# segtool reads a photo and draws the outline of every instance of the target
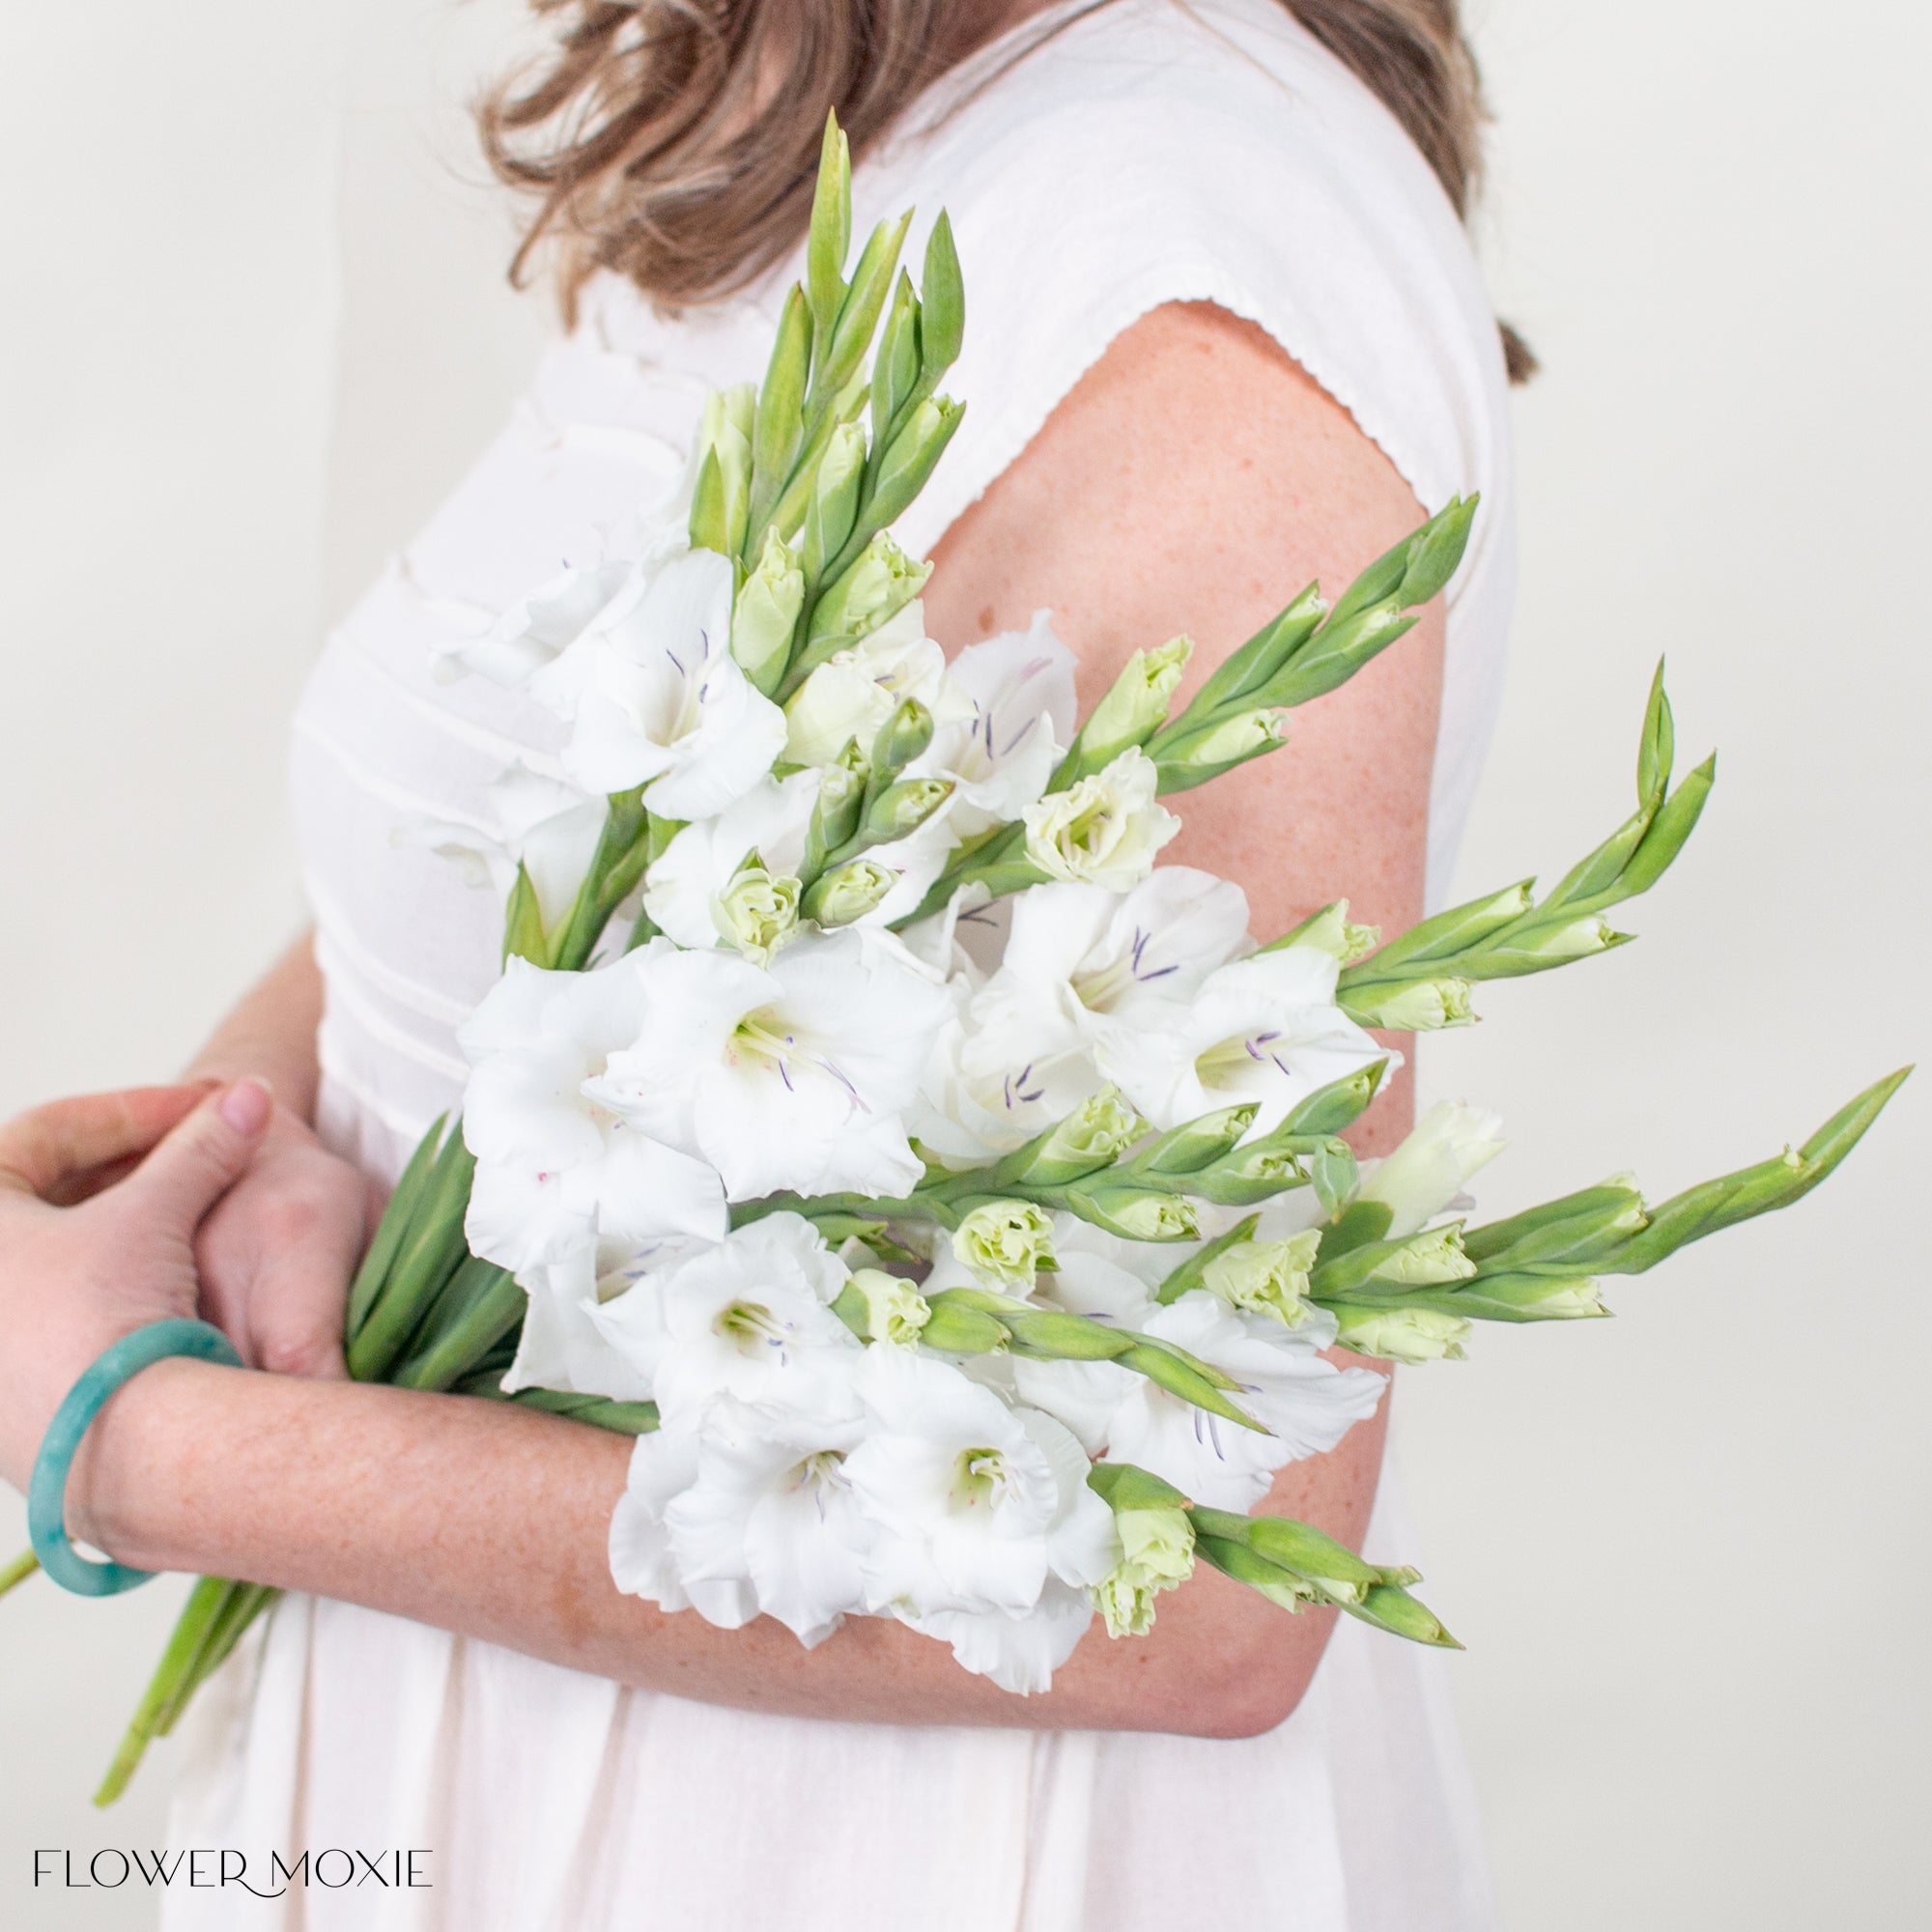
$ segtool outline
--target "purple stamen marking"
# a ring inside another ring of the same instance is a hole
[[[1267,1058],[1272,1060],[1273,1056],[1264,1055],[1258,1049],[1280,1037],[1279,1030],[1255,1035],[1245,1042],[1245,1049],[1251,1058],[1258,1062]]]
[[[1144,952],[1151,937],[1149,931],[1137,927],[1131,952],[1131,969],[1137,980],[1147,983],[1178,970],[1178,963],[1172,963],[1167,966],[1145,972],[1141,969]]]

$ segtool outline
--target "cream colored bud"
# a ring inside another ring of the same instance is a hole
[[[1094,1605],[1104,1618],[1109,1635],[1145,1634],[1155,1623],[1154,1598],[1160,1591],[1178,1586],[1191,1576],[1194,1566],[1194,1536],[1191,1523],[1181,1508],[1164,1508],[1121,1510],[1114,1519],[1123,1553],[1112,1572],[1094,1589]]]
[[[908,1348],[917,1343],[930,1317],[930,1308],[912,1282],[878,1268],[863,1267],[853,1272],[852,1283],[865,1298],[867,1332],[874,1342]]]
[[[1293,1329],[1308,1319],[1309,1305],[1305,1298],[1321,1239],[1320,1228],[1307,1230],[1281,1240],[1239,1242],[1206,1263],[1202,1275],[1202,1285],[1234,1308],[1269,1317]]]
[[[773,875],[759,864],[752,863],[742,867],[714,903],[714,921],[723,940],[761,967],[792,937],[797,926],[800,890],[797,878]]]
[[[1156,803],[1158,776],[1155,766],[1139,748],[1129,748],[1099,772],[1081,779],[1065,791],[1050,794],[1025,809],[1026,857],[1049,878],[1098,885],[1117,892],[1130,891],[1150,874],[1157,852],[1179,831],[1181,821]]]
[[[1358,1353],[1410,1365],[1440,1359],[1463,1359],[1463,1345],[1472,1324],[1466,1320],[1437,1310],[1395,1308],[1387,1309],[1352,1308],[1338,1310],[1338,1344]]]
[[[1016,1199],[985,1203],[967,1213],[952,1239],[954,1256],[982,1281],[1000,1287],[1031,1288],[1039,1269],[1052,1270],[1057,1264],[1053,1250],[1051,1219],[1043,1209],[1032,1203]]]

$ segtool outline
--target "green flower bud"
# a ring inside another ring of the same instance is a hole
[[[874,910],[897,883],[901,874],[863,856],[836,867],[822,875],[805,895],[803,913],[826,930],[852,923]]]
[[[1426,1606],[1399,1586],[1379,1585],[1369,1588],[1359,1605],[1345,1605],[1357,1617],[1396,1635],[1432,1646],[1459,1649],[1463,1647]]]
[[[696,456],[701,480],[712,469],[713,477],[699,488],[698,497],[716,493],[702,508],[707,536],[716,536],[726,554],[735,555],[745,540],[749,511],[753,462],[752,440],[756,405],[755,386],[745,384],[709,393],[704,404]],[[699,503],[694,499],[694,531],[699,520]]]
[[[1309,1305],[1305,1298],[1321,1239],[1321,1230],[1312,1228],[1281,1240],[1241,1242],[1213,1257],[1202,1270],[1202,1286],[1236,1309],[1271,1318],[1293,1329],[1308,1319]]]
[[[1257,1108],[1250,1103],[1194,1118],[1170,1131],[1137,1156],[1134,1165],[1136,1173],[1190,1176],[1226,1155],[1252,1124]]]
[[[874,782],[887,783],[930,745],[934,726],[929,709],[916,698],[903,698],[876,734],[871,753],[871,771]]]
[[[836,759],[821,769],[819,792],[808,827],[803,867],[804,876],[814,877],[824,868],[828,854],[849,843],[857,833],[865,789],[865,760],[855,741],[848,741]]]
[[[911,1282],[882,1270],[866,1267],[854,1271],[850,1284],[864,1297],[867,1333],[873,1342],[908,1348],[919,1342],[931,1318],[929,1306]]]
[[[857,424],[841,423],[832,431],[819,464],[806,519],[803,547],[805,573],[815,580],[841,548],[855,522],[867,453],[865,433]]]
[[[1104,1186],[1091,1192],[1083,1190],[1067,1195],[1067,1207],[1076,1214],[1107,1232],[1130,1240],[1157,1242],[1199,1238],[1200,1229],[1194,1205],[1187,1200],[1128,1186]]]
[[[1549,1293],[1537,1297],[1526,1305],[1533,1306],[1539,1315],[1553,1319],[1588,1319],[1605,1316],[1609,1313],[1602,1298],[1600,1282],[1592,1278],[1552,1281]]]
[[[1460,1222],[1390,1238],[1387,1233],[1393,1211],[1386,1204],[1360,1198],[1332,1226],[1338,1235],[1346,1231],[1351,1238],[1343,1251],[1319,1265],[1313,1276],[1313,1291],[1319,1299],[1347,1300],[1365,1288],[1378,1294],[1390,1290],[1442,1286],[1469,1281],[1476,1273],[1476,1264],[1463,1251]]]
[[[945,803],[953,790],[952,781],[931,778],[900,781],[882,791],[865,816],[859,836],[866,846],[889,844],[911,834],[924,824]]]
[[[1146,1132],[1146,1122],[1122,1100],[1117,1090],[1109,1085],[1082,1101],[1008,1171],[1004,1162],[999,1170],[1006,1181],[1042,1188],[1060,1187],[1114,1163],[1121,1154]]]
[[[1178,1586],[1191,1576],[1194,1565],[1194,1530],[1184,1511],[1178,1506],[1148,1509],[1127,1509],[1116,1513],[1115,1522],[1122,1552],[1113,1571],[1094,1588],[1094,1603],[1104,1618],[1110,1636],[1146,1634],[1154,1625],[1154,1598],[1160,1591]]]
[[[748,576],[734,603],[730,646],[732,655],[753,684],[769,696],[786,669],[795,628],[804,598],[804,579],[798,553],[773,532],[768,534],[756,568]]]
[[[1373,1278],[1381,1283],[1411,1287],[1436,1286],[1468,1280],[1477,1269],[1463,1251],[1459,1223],[1406,1236],[1377,1262]]]
[[[1380,929],[1377,926],[1352,923],[1348,920],[1349,902],[1345,897],[1329,904],[1263,951],[1270,952],[1299,945],[1311,946],[1335,957],[1342,966],[1350,966],[1374,952],[1379,944]]]
[[[1483,949],[1473,956],[1482,968],[1483,978],[1536,971],[1592,955],[1626,942],[1628,936],[1615,931],[1601,915],[1591,914],[1540,932],[1533,931]]]
[[[884,625],[919,594],[931,571],[931,564],[911,559],[888,534],[874,535],[851,565],[822,593],[813,608],[808,628],[809,639],[812,645],[866,636]]]
[[[1053,1270],[1057,1265],[1052,1245],[1052,1221],[1046,1212],[1035,1204],[1017,1199],[986,1202],[968,1212],[953,1235],[952,1246],[955,1257],[982,1281],[1006,1287],[1031,1289],[1038,1269]]]
[[[1471,1002],[1472,982],[1452,976],[1402,984],[1342,991],[1341,1003],[1345,1010],[1361,1025],[1396,1032],[1421,1032],[1473,1024],[1476,1018]]]
[[[1192,788],[1247,760],[1272,751],[1286,742],[1288,711],[1280,707],[1263,706],[1236,713],[1156,752],[1164,792]]]
[[[799,915],[800,884],[795,877],[773,875],[754,860],[744,865],[719,896],[714,908],[714,921],[724,941],[761,967],[794,935]]]
[[[1077,742],[1078,771],[1098,771],[1122,751],[1144,744],[1166,719],[1169,703],[1192,651],[1192,641],[1182,635],[1152,650],[1136,650],[1081,729]]]
[[[875,491],[867,517],[875,527],[886,527],[909,506],[924,484],[958,425],[965,407],[944,396],[922,400],[889,446],[880,465]]]
[[[1337,1307],[1338,1344],[1358,1353],[1414,1365],[1437,1359],[1464,1359],[1463,1346],[1471,1325],[1468,1321],[1438,1310],[1396,1306],[1391,1308]]]
[[[1531,1268],[1560,1262],[1586,1265],[1616,1251],[1649,1225],[1649,1218],[1633,1177],[1619,1175],[1595,1188],[1578,1192],[1464,1233],[1465,1251],[1478,1262],[1511,1269]]]
[[[1009,1340],[1009,1331],[996,1316],[941,1294],[928,1303],[928,1318],[920,1337],[924,1346],[952,1353],[980,1354],[1004,1351]]]

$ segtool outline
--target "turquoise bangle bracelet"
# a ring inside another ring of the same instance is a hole
[[[163,1359],[185,1356],[240,1368],[241,1358],[225,1335],[211,1324],[192,1319],[172,1319],[150,1323],[114,1343],[83,1373],[57,1409],[41,1446],[29,1482],[28,1512],[32,1546],[47,1577],[72,1593],[96,1597],[121,1593],[149,1580],[154,1574],[111,1561],[102,1563],[78,1555],[65,1530],[65,1492],[71,1463],[84,1434],[106,1402],[136,1373]]]

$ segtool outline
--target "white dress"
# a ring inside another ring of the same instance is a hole
[[[1346,1932],[1473,1932],[1492,1923],[1482,1856],[1438,1657],[1344,1622],[1295,1714],[1258,1739],[872,1726],[748,1714],[639,1691],[348,1605],[292,1597],[207,1691],[192,1720],[174,1829],[177,1842],[249,1852],[426,1847],[427,1890],[309,1889],[279,1909],[230,1891],[170,1892],[165,1925],[582,1932],[635,1924],[677,1932],[1126,1932],[1192,1924]],[[1271,0],[1114,0],[1012,63],[1029,26],[943,81],[856,176],[859,222],[916,204],[913,260],[936,211],[950,209],[969,287],[968,344],[949,387],[971,405],[957,440],[900,533],[926,549],[1021,450],[1115,334],[1161,302],[1207,298],[1261,325],[1346,408],[1433,510],[1457,490],[1485,493],[1470,557],[1450,593],[1446,680],[1433,795],[1430,881],[1444,886],[1493,712],[1513,575],[1503,378],[1496,333],[1463,234],[1434,177],[1382,107]],[[297,718],[294,781],[328,1002],[321,1038],[324,1134],[372,1170],[392,1176],[429,1121],[454,1101],[463,1070],[451,1035],[496,974],[499,907],[396,829],[410,818],[482,819],[481,788],[514,751],[553,752],[555,725],[517,694],[431,675],[430,639],[475,626],[565,562],[582,560],[670,480],[705,386],[758,376],[790,264],[748,295],[669,322],[614,280],[592,285],[577,330],[550,350],[511,425],[331,639]],[[1374,1554],[1413,1554],[1385,1485],[1369,1536]]]

